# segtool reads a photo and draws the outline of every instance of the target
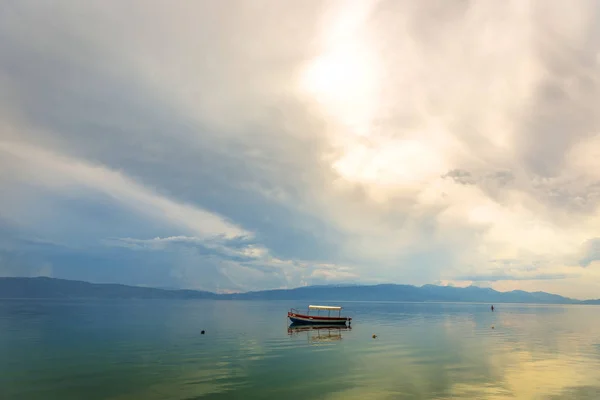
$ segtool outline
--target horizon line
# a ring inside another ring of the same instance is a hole
[[[577,299],[543,291],[539,291],[531,292],[522,290],[500,291],[490,287],[482,287],[471,285],[462,287],[462,286],[445,285],[427,284],[419,285],[396,283],[383,283],[367,284],[357,283],[347,284],[341,283],[313,285],[309,285],[289,288],[265,289],[246,291],[220,293],[208,290],[181,288],[163,288],[151,286],[139,285],[134,285],[122,283],[106,282],[94,282],[76,279],[71,279],[42,276],[29,277],[21,276],[0,276],[0,279],[42,279],[77,282],[95,285],[115,285],[136,288],[141,288],[165,291],[190,291],[202,293],[206,293],[218,296],[226,296],[239,295],[277,291],[289,291],[307,288],[330,287],[359,287],[394,286],[405,286],[417,288],[422,288],[426,286],[431,286],[441,288],[450,288],[461,289],[474,288],[484,290],[489,290],[498,293],[513,293],[518,292],[532,294],[545,294],[560,297],[567,300],[584,303],[587,301],[598,301],[600,298],[596,299]],[[522,303],[525,304],[535,304],[533,303]]]

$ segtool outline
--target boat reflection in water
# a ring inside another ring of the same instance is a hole
[[[300,324],[295,324],[293,323],[288,326],[288,335],[293,336],[297,336],[306,333],[309,342],[334,342],[342,339],[342,331],[349,331],[353,328],[349,326],[341,325],[324,325],[320,324],[316,325]]]

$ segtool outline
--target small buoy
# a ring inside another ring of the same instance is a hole
[[[377,338],[377,335],[373,334],[372,337],[373,339]]]
[[[491,329],[495,329],[494,324],[493,326],[492,324]]]
[[[201,334],[204,335],[205,333],[204,329],[203,331],[202,329]]]

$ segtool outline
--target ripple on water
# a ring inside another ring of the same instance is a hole
[[[600,322],[595,318],[596,308],[533,307],[504,304],[499,312],[491,313],[486,305],[400,304],[353,303],[347,306],[355,318],[352,329],[319,334],[312,332],[290,332],[282,322],[281,313],[295,304],[272,302],[171,302],[153,303],[125,302],[110,304],[27,304],[21,312],[0,304],[0,385],[10,398],[21,399],[74,398],[123,400],[128,399],[210,398],[221,399],[283,398],[288,399],[325,398],[407,398],[424,399],[483,398],[532,398],[538,390],[540,398],[578,398],[600,386],[597,373],[600,359]]]

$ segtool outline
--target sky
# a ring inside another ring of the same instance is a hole
[[[84,2],[76,0],[0,0],[0,276],[41,276],[146,286],[230,292],[341,283],[394,283],[492,287],[498,290],[546,291],[577,298],[600,298],[600,1],[481,1],[327,0],[181,1],[131,0]]]

